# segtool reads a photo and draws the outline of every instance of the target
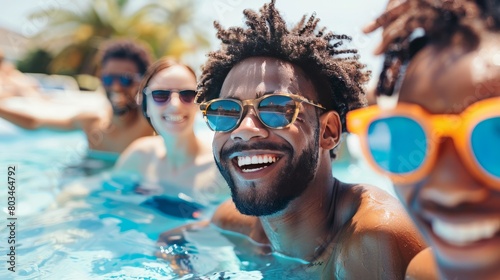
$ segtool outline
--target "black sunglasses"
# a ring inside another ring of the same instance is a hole
[[[169,102],[170,99],[173,92],[177,92],[179,94],[179,98],[183,103],[188,104],[193,103],[196,95],[198,93],[194,90],[182,90],[172,89],[151,90],[145,87],[144,92],[147,95],[151,95],[154,101],[158,104],[163,104]]]
[[[132,85],[134,81],[140,80],[138,75],[134,76],[135,75],[122,74],[106,74],[101,77],[102,84],[107,87],[113,86],[112,85],[115,80],[118,80],[121,86],[126,87],[128,87]]]

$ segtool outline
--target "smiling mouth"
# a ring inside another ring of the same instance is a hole
[[[458,246],[466,246],[484,239],[488,239],[494,237],[498,233],[500,233],[500,219],[494,219],[470,222],[468,223],[449,223],[438,219],[432,220],[432,231],[441,239],[451,245]]]
[[[265,169],[279,161],[280,157],[276,155],[270,154],[260,154],[262,155],[244,156],[239,156],[233,159],[242,172],[246,173],[255,172]]]
[[[183,122],[186,118],[185,116],[173,115],[165,115],[161,117],[166,121],[170,122],[177,123]]]

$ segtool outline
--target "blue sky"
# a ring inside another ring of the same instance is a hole
[[[360,32],[361,27],[381,13],[384,9],[387,0],[351,0],[347,1],[335,0],[331,1],[321,0],[277,0],[277,6],[288,22],[297,22],[303,14],[311,15],[314,11],[321,20],[320,25],[325,26],[337,33],[345,33],[353,37],[352,46],[358,48],[363,62],[374,72],[374,77],[379,71],[381,60],[372,55],[373,49],[380,39],[380,32],[370,35],[365,35]],[[50,9],[54,7],[72,7],[78,10],[78,5],[85,5],[85,1],[55,0],[17,0],[1,6],[0,15],[0,26],[6,27],[27,36],[34,34],[45,25],[43,21],[35,22],[28,20],[26,16],[31,12]],[[269,1],[259,0],[197,0],[198,4],[197,19],[202,23],[197,26],[205,26],[214,40],[212,46],[216,47],[218,43],[215,39],[215,34],[211,23],[215,20],[220,21],[223,26],[243,25],[243,18],[242,11],[247,8],[257,9]],[[202,63],[204,54],[198,54],[190,58],[192,64]],[[133,0],[138,5],[149,0]]]

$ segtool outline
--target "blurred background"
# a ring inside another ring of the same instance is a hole
[[[95,75],[96,65],[95,56],[102,42],[111,38],[134,38],[149,44],[156,58],[167,55],[174,56],[189,64],[199,73],[207,52],[218,47],[212,22],[216,20],[225,26],[244,25],[242,11],[247,8],[257,9],[269,1],[257,0],[248,1],[238,0],[162,0],[158,1],[142,0],[91,0],[77,1],[61,0],[18,0],[3,6],[0,12],[0,48],[3,52],[6,60],[14,64],[21,72],[68,75],[76,78],[80,89],[91,89],[95,86],[86,75]],[[316,13],[321,20],[320,24],[337,33],[345,33],[353,37],[352,46],[358,48],[363,62],[373,71],[372,81],[379,71],[381,60],[372,55],[373,48],[379,40],[379,33],[367,35],[361,33],[360,28],[383,11],[386,0],[376,0],[326,1],[320,0],[298,1],[278,1],[277,6],[289,23],[295,23],[305,14]]]

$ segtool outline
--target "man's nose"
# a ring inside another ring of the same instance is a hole
[[[114,78],[111,85],[111,90],[117,92],[121,92],[123,88],[123,87],[120,82],[119,79]]]
[[[115,102],[120,102],[124,101],[125,98],[123,94],[119,94],[122,92],[119,90],[113,89],[111,92],[109,97],[111,102],[117,103]]]
[[[240,140],[244,141],[248,141],[254,138],[266,138],[270,135],[267,127],[263,125],[257,116],[255,110],[251,108],[242,114],[244,114],[241,121],[239,125],[236,129],[231,132],[231,139],[236,141]]]
[[[478,203],[488,198],[491,189],[480,182],[474,177],[465,166],[452,140],[447,138],[440,145],[435,165],[421,191],[421,198],[444,207],[454,207],[461,204],[474,203]]]

